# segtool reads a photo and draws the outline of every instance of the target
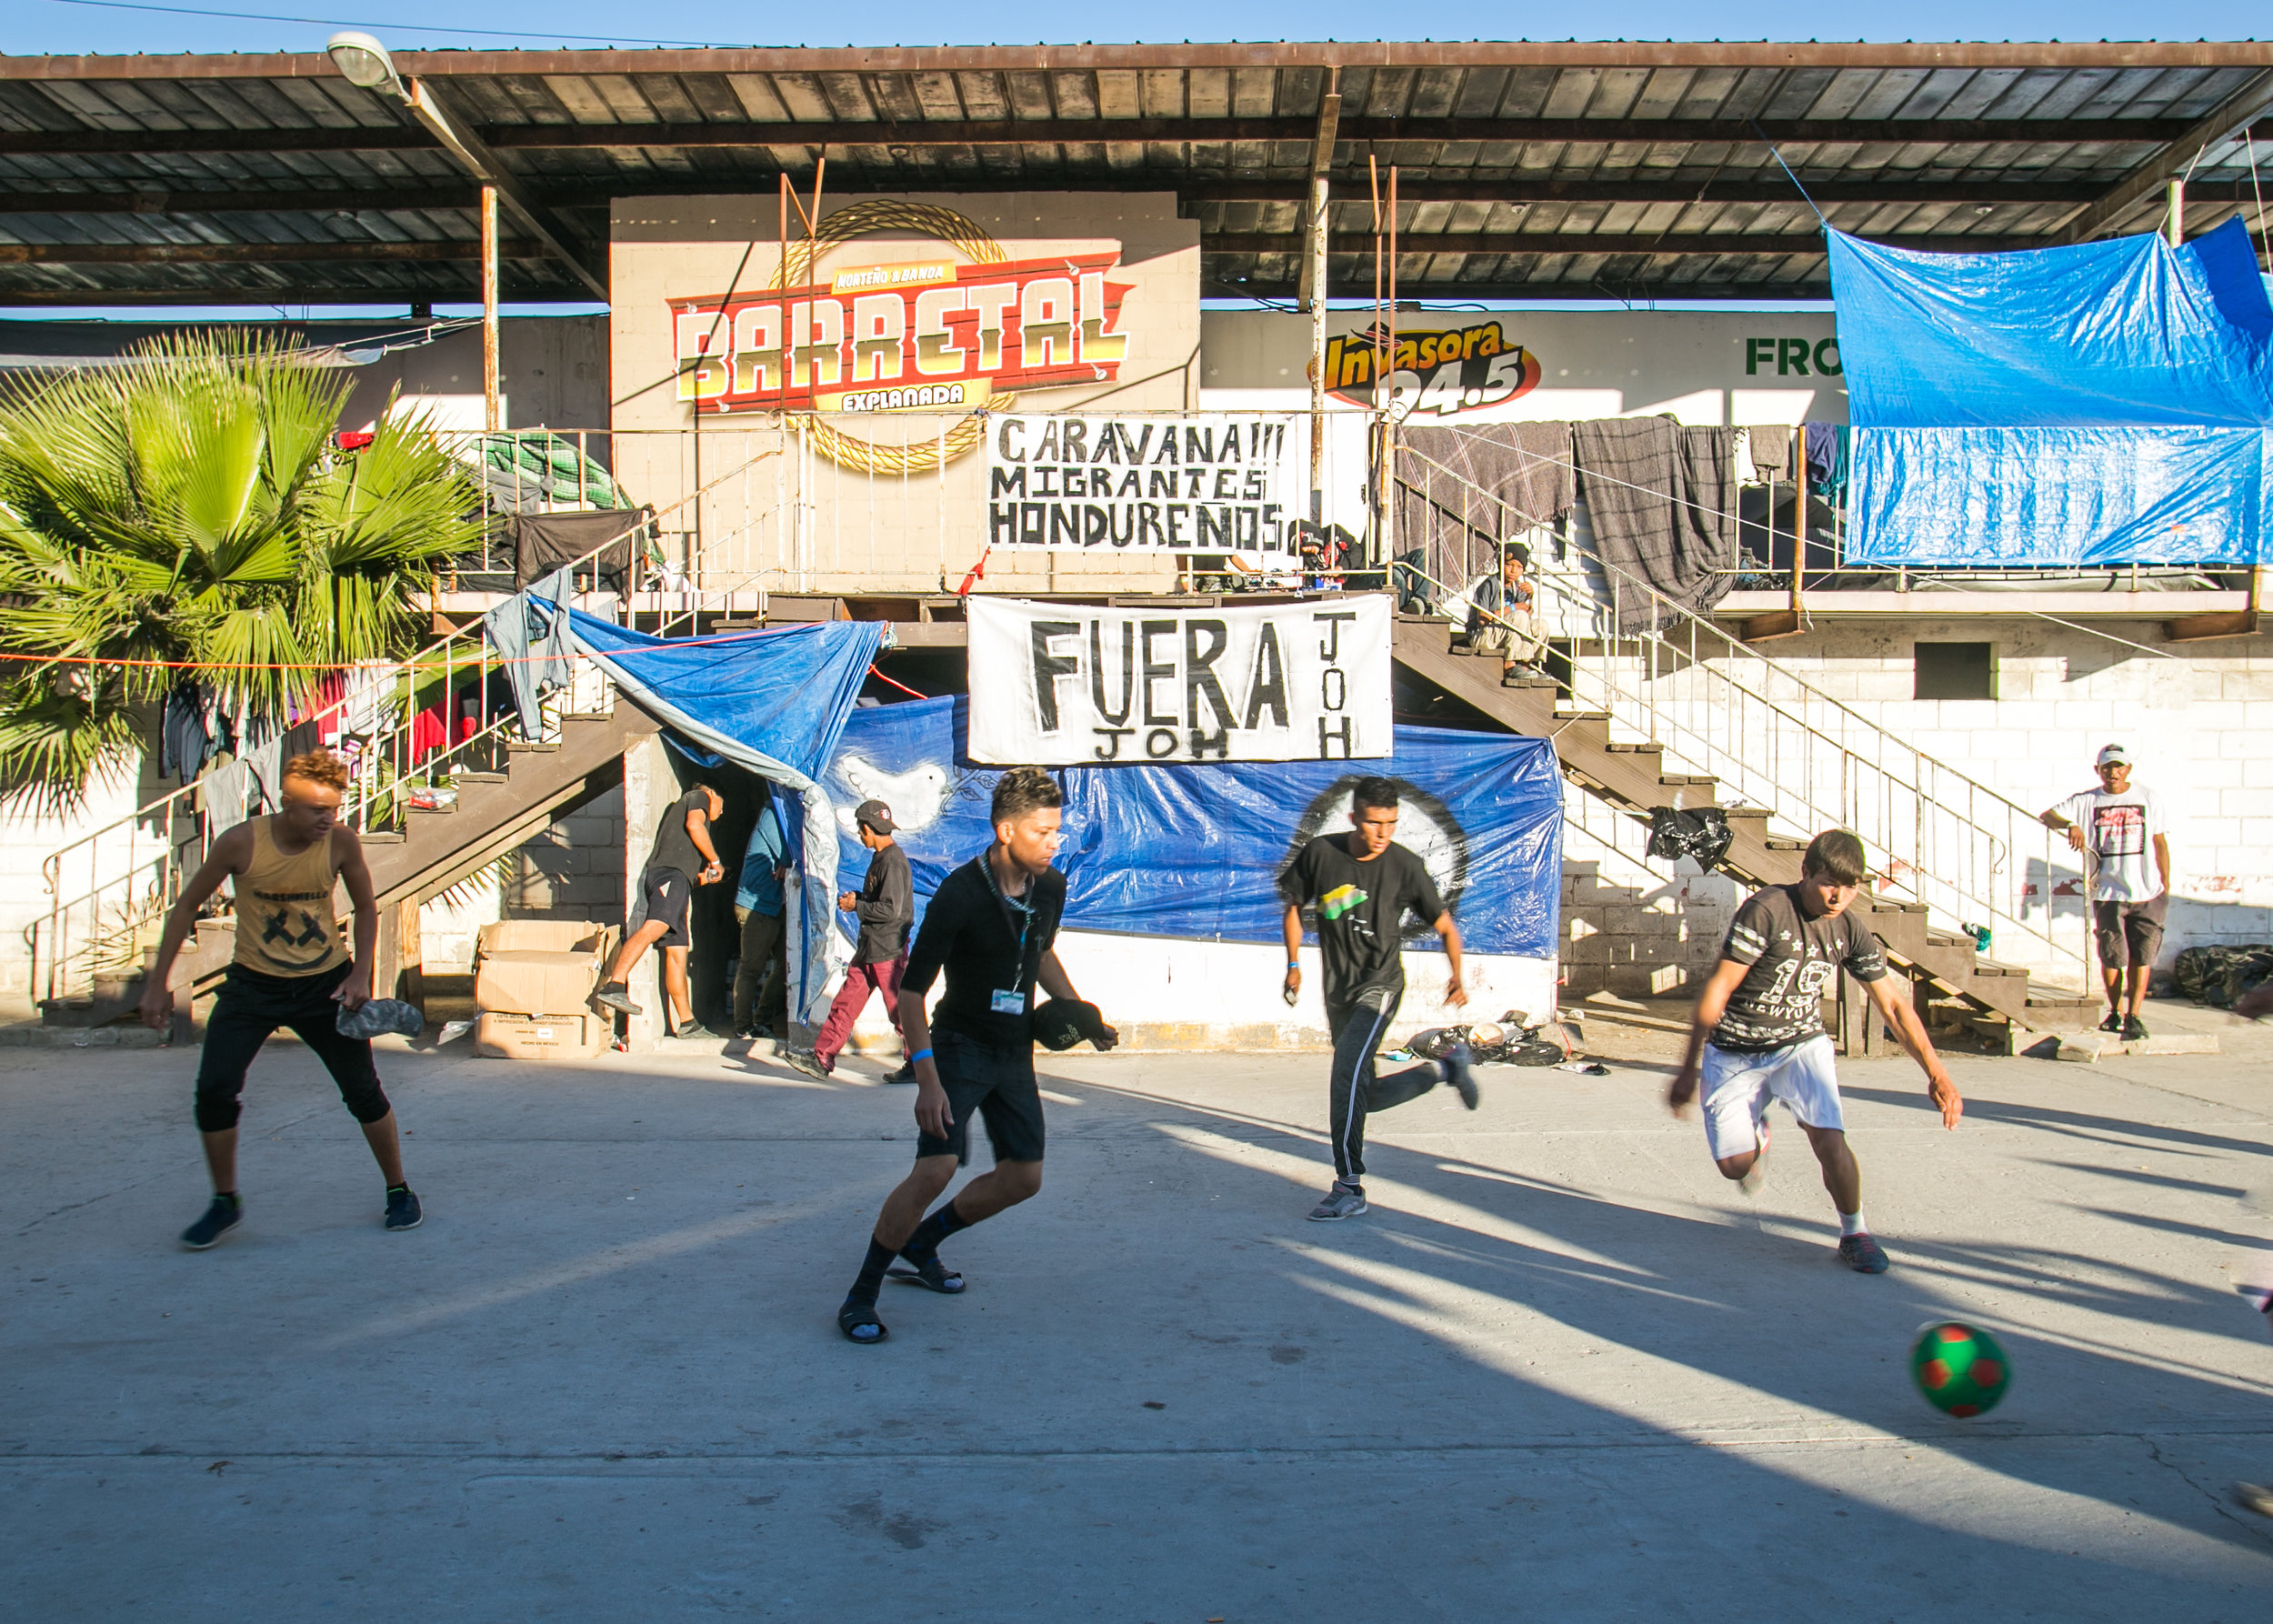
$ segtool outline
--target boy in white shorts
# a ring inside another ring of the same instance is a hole
[[[1840,1220],[1839,1259],[1861,1273],[1884,1273],[1889,1260],[1863,1221],[1858,1166],[1846,1140],[1833,1046],[1821,1020],[1824,989],[1841,965],[1867,988],[1872,1004],[1928,1079],[1928,1096],[1951,1130],[1958,1125],[1964,1105],[1908,1000],[1895,995],[1879,942],[1861,918],[1847,914],[1868,872],[1862,842],[1848,830],[1818,834],[1805,854],[1801,882],[1757,892],[1736,913],[1719,962],[1696,1005],[1687,1055],[1667,1097],[1675,1114],[1682,1115],[1703,1083],[1703,1111],[1708,1148],[1721,1173],[1751,1195],[1764,1180],[1769,1138],[1766,1114],[1771,1099],[1783,1099],[1809,1138]]]

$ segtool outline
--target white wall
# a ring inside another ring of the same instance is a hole
[[[69,901],[87,892],[93,884],[116,879],[133,863],[160,849],[155,829],[122,830],[90,849],[82,849],[59,871],[56,890],[50,892],[44,869],[45,859],[62,847],[126,816],[151,797],[133,774],[121,774],[91,786],[83,806],[63,815],[43,816],[20,804],[0,812],[0,1022],[35,1018],[35,999],[45,992],[44,960],[35,987],[30,934],[58,901]],[[125,893],[105,896],[105,917],[115,917]],[[74,933],[82,932],[89,917],[83,908],[75,917]]]

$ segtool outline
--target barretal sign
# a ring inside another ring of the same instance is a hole
[[[1214,609],[1110,609],[973,596],[968,605],[969,756],[976,762],[1000,765],[1092,765],[1119,762],[1348,760],[1383,757],[1394,748],[1391,688],[1391,607],[1386,595],[1367,595],[1265,606]]]
[[[838,412],[966,411],[1006,393],[1113,382],[1126,356],[1127,338],[1118,330],[1122,302],[1133,285],[1110,280],[1119,256],[1116,249],[1029,260],[965,264],[950,254],[836,268],[791,287],[673,300],[680,399],[694,402],[697,412],[769,410]]]
[[[1178,416],[1000,416],[991,418],[986,437],[988,542],[995,550],[1237,554],[1247,559],[1293,561],[1297,553],[1297,516],[1283,500],[1293,417],[1211,414]]]
[[[1499,406],[1530,392],[1541,381],[1542,366],[1536,355],[1507,338],[1498,319],[1488,319],[1453,327],[1396,328],[1388,371],[1388,408],[1395,418],[1427,422]],[[1328,338],[1326,359],[1327,387],[1337,397],[1365,407],[1375,405],[1374,386],[1384,335],[1375,326]]]

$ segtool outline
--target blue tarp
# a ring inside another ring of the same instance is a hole
[[[1988,566],[2113,566],[2132,563],[2248,563],[2265,555],[2268,464],[2266,429],[2220,427],[2098,428],[1899,428],[1855,431],[1853,437],[1848,562]]]
[[[1066,927],[1086,931],[1251,942],[1279,942],[1283,907],[1275,891],[1278,872],[1308,837],[1347,829],[1347,795],[1357,776],[1347,764],[1289,762],[1072,767],[1055,773],[1066,794],[1066,842],[1058,863],[1068,880]],[[1561,777],[1552,746],[1544,740],[1398,726],[1389,758],[1363,765],[1410,786],[1397,837],[1427,861],[1447,897],[1469,951],[1553,959],[1556,955],[1560,890]],[[993,837],[986,815],[997,769],[973,765],[965,755],[966,700],[942,698],[856,711],[823,781],[840,809],[873,796],[893,807],[920,901],[926,901],[948,871],[984,850]],[[850,888],[869,857],[839,814],[840,865]],[[1437,937],[1422,929],[1411,946],[1435,946]]]
[[[1993,254],[1923,254],[1827,233],[1849,419],[1857,427],[2273,426],[2273,376],[2266,351],[2273,314],[2239,218],[2174,251],[2159,235],[2133,236],[2058,248]]]
[[[2247,233],[2238,220],[2176,250],[2157,235],[2005,255],[1925,255],[1828,234],[1841,351],[1854,432],[1847,561],[1867,564],[2018,566],[2256,562],[2267,554],[2267,429],[2273,425],[2273,315]]]
[[[800,808],[782,807],[794,849],[801,852],[802,884],[789,892],[786,911],[795,1013],[816,1024],[830,997],[829,932],[833,911],[803,909],[802,896],[835,897],[837,851],[832,841],[801,842],[800,829],[832,825],[835,812],[819,780],[882,641],[884,627],[874,622],[823,622],[736,636],[677,639],[656,638],[566,606],[570,634],[579,649],[609,672],[625,694],[690,743],[801,794]]]

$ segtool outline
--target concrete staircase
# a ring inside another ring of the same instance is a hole
[[[1393,657],[1409,672],[1518,735],[1551,739],[1566,776],[1594,797],[1642,818],[1655,807],[1693,809],[1717,805],[1717,778],[1667,768],[1663,743],[1615,737],[1610,714],[1571,706],[1552,677],[1517,677],[1503,685],[1498,657],[1474,657],[1457,646],[1453,629],[1442,617],[1399,614],[1394,629]],[[2031,983],[2027,970],[1983,957],[1971,937],[1930,927],[1925,905],[1877,897],[1867,902],[1869,922],[1896,966],[1910,977],[1917,1006],[1946,1026],[1958,1025],[2011,1049],[2024,1047],[2048,1032],[2088,1027],[2098,1017],[2096,1001]],[[1750,887],[1797,881],[1806,842],[1769,833],[1771,807],[1747,805],[1721,807],[1733,837],[1719,867]],[[1849,1053],[1873,1053],[1885,1041],[1877,1021],[1864,1018],[1860,989],[1847,988],[1837,1028]],[[1566,882],[1584,888],[1575,898],[1592,906],[1639,907],[1643,898],[1634,888],[1605,885],[1594,872],[1580,872]],[[1574,990],[1608,989],[1627,994],[1671,990],[1617,984],[1609,964],[1593,965],[1575,963]]]
[[[628,701],[618,699],[612,712],[563,716],[556,741],[506,743],[500,770],[458,770],[450,776],[457,795],[453,805],[435,809],[407,808],[396,828],[366,831],[362,836],[382,917],[373,988],[378,996],[402,996],[416,989],[403,975],[416,967],[416,917],[419,905],[519,846],[556,818],[621,783],[625,750],[659,729],[659,724]],[[212,993],[235,953],[235,923],[230,917],[203,919],[172,966],[168,982],[176,997],[177,1022],[185,1022],[193,1001]],[[123,980],[99,983],[91,996],[42,1002],[43,1026],[99,1028],[127,1016],[140,1004],[155,943],[143,949],[143,970]]]

